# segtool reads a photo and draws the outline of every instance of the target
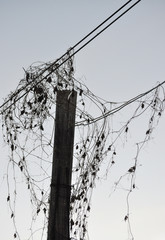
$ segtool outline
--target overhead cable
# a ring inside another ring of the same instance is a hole
[[[94,29],[88,34],[78,42],[66,52],[59,58],[51,64],[50,65],[50,66],[43,70],[37,77],[37,78],[43,74],[45,72],[51,68],[55,65],[56,66],[54,70],[55,71],[71,58],[75,55],[86,46],[102,33],[119,19],[129,11],[142,0],[139,0],[137,1],[122,13],[106,26],[92,37],[80,47],[70,55],[63,61],[57,66],[56,65],[58,62],[60,60],[79,45],[97,30],[108,21],[115,15],[120,11],[133,0],[130,0],[123,5],[105,20]],[[53,73],[51,72],[38,81],[32,86],[24,93],[6,108],[4,111],[8,109],[9,108],[23,97],[29,92],[36,86],[40,83],[50,75]],[[6,104],[14,97],[20,93],[21,91],[25,90],[27,86],[31,84],[33,82],[28,82],[25,86],[21,88],[17,91],[15,96],[13,96],[3,103],[0,107],[1,108]]]

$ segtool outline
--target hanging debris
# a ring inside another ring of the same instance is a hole
[[[141,142],[136,142],[137,146],[137,152],[133,166],[131,165],[119,180],[115,186],[126,176],[130,175],[131,179],[130,192],[135,188],[135,176],[138,166],[138,155],[144,144],[148,141],[164,110],[164,94],[163,83],[158,85],[154,88],[134,98],[122,103],[116,103],[104,100],[96,96],[81,82],[74,78],[74,69],[73,58],[69,58],[73,51],[69,50],[66,56],[61,59],[54,62],[39,64],[33,64],[26,70],[24,78],[20,81],[16,90],[7,97],[1,112],[3,135],[5,141],[9,146],[10,155],[9,164],[14,164],[14,172],[18,167],[24,177],[24,180],[31,197],[30,201],[35,209],[32,221],[34,221],[39,215],[43,214],[45,218],[48,218],[51,170],[52,164],[53,141],[54,128],[56,95],[57,91],[69,90],[77,91],[79,97],[76,109],[75,140],[74,159],[70,206],[70,225],[71,237],[78,239],[88,239],[87,222],[89,214],[91,210],[91,199],[93,188],[95,187],[102,165],[107,166],[106,173],[114,165],[118,156],[116,149],[118,141],[122,136],[126,136],[131,130],[131,124],[142,116],[145,112],[150,113],[149,119],[147,123],[147,130]],[[132,114],[124,123],[115,129],[110,124],[116,115],[131,104],[135,104]],[[11,192],[9,184],[7,202],[11,203]],[[11,207],[11,215],[14,222],[17,215]],[[128,215],[125,215],[124,221],[128,220]],[[18,235],[14,233],[14,239]],[[44,228],[47,231],[46,225]],[[8,179],[10,179],[9,172]]]

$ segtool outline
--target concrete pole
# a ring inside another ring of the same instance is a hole
[[[48,240],[70,240],[69,223],[70,195],[71,189],[72,164],[73,160],[73,151],[74,137],[75,119],[77,92],[73,91],[63,90],[65,91],[57,91],[56,110],[55,130],[54,147],[53,154],[52,177],[51,183],[50,206],[49,210],[48,231]]]

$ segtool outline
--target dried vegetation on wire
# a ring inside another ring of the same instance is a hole
[[[127,198],[127,213],[123,217],[128,223],[131,236],[133,239],[129,218],[129,195],[136,187],[135,179],[138,166],[138,157],[141,150],[146,143],[150,140],[152,132],[157,125],[164,109],[165,96],[163,86],[164,82],[158,85],[154,88],[134,98],[122,103],[116,103],[102,99],[94,95],[82,82],[75,79],[74,74],[73,58],[70,58],[70,50],[61,60],[53,62],[31,65],[25,72],[25,76],[19,83],[17,89],[8,96],[5,100],[6,104],[1,108],[3,137],[8,146],[10,151],[7,176],[8,192],[7,200],[11,210],[11,216],[15,227],[14,238],[22,239],[19,233],[19,228],[16,224],[17,215],[16,208],[19,179],[26,184],[32,208],[32,215],[30,227],[30,233],[28,239],[35,239],[35,234],[39,234],[40,239],[45,239],[47,231],[49,200],[52,162],[53,142],[56,102],[56,97],[57,91],[68,90],[75,90],[78,94],[78,99],[76,111],[75,137],[73,171],[70,207],[70,223],[71,237],[78,240],[82,240],[88,239],[87,221],[91,208],[91,200],[92,192],[96,184],[96,180],[108,173],[115,164],[118,156],[118,148],[121,138],[125,145],[128,140],[127,134],[131,131],[132,125],[146,114],[146,130],[142,135],[142,139],[134,142],[136,149],[134,158],[129,167],[114,185],[114,191],[125,177],[129,178],[129,184]],[[36,229],[35,223],[42,214],[42,225]],[[119,113],[124,115],[124,120],[117,124],[115,123],[119,121]],[[127,110],[130,105],[132,106],[127,115]],[[123,114],[126,110],[126,116]]]

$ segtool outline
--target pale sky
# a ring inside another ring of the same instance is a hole
[[[148,90],[160,82],[164,81],[165,31],[164,25],[165,21],[165,2],[161,0],[142,0],[142,1],[74,57],[75,58],[76,78],[81,79],[96,95],[108,100],[122,102]],[[45,62],[58,58],[67,50],[127,1],[120,0],[93,0],[89,1],[63,0],[27,0],[0,0],[0,22],[1,40],[0,49],[0,76],[1,80],[0,99],[1,104],[8,93],[16,88],[19,81],[24,75],[23,67],[26,68],[34,62],[38,61]],[[140,165],[137,176],[137,188],[131,197],[131,218],[133,235],[135,240],[161,240],[165,239],[164,221],[165,217],[165,193],[164,189],[165,177],[164,171],[165,167],[164,135],[165,129],[163,122],[165,118],[163,115],[153,135],[153,139],[145,146],[140,156]],[[118,162],[122,164],[120,169],[115,168],[109,175],[107,180],[99,181],[94,190],[91,213],[89,219],[89,234],[90,240],[110,239],[117,240],[128,240],[127,224],[123,221],[126,211],[125,191],[119,190],[110,196],[113,184],[120,176],[120,170],[124,168],[125,163],[131,155],[128,146],[118,158]],[[8,205],[6,201],[7,196],[5,175],[8,158],[8,154],[1,137],[0,142],[1,146],[0,195],[0,216],[1,238],[5,240],[12,239],[13,235],[13,226]],[[27,239],[26,210],[24,215],[26,200],[26,195],[21,195],[19,212],[21,220],[17,222],[21,227],[21,240]],[[135,125],[134,134],[136,135],[144,127],[142,123]]]

